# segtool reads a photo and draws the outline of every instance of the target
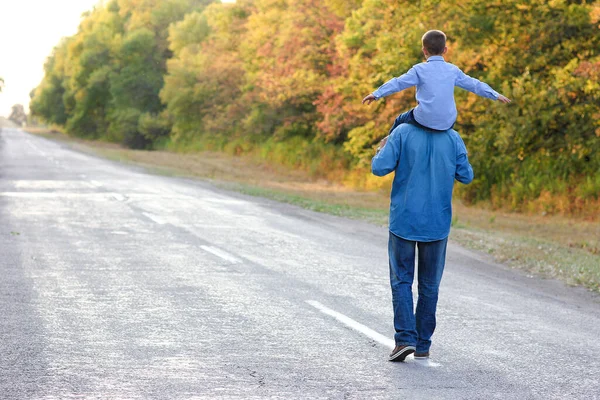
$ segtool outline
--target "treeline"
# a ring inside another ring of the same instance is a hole
[[[459,192],[466,201],[489,201],[495,206],[524,210],[596,215],[600,210],[600,2],[553,0],[434,0],[412,1],[382,0],[239,0],[234,4],[195,0],[112,0],[85,15],[77,34],[61,41],[47,61],[45,78],[32,95],[32,113],[76,136],[117,141],[134,148],[164,148],[183,151],[214,149],[237,153],[254,153],[261,158],[364,187],[373,185],[366,170],[375,144],[383,137],[397,113],[414,106],[414,89],[390,97],[369,108],[360,104],[362,97],[393,76],[400,75],[422,59],[419,39],[427,29],[443,29],[450,39],[447,59],[515,101],[507,107],[456,89],[459,117],[456,127],[466,141],[476,173],[475,182]]]

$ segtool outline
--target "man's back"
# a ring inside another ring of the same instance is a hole
[[[445,239],[449,233],[452,214],[451,203],[454,180],[458,180],[463,183],[470,183],[473,178],[473,171],[468,161],[466,148],[458,133],[453,130],[438,132],[426,130],[410,124],[402,124],[390,135],[385,146],[374,158],[372,164],[372,171],[375,175],[382,176],[395,171],[391,197],[390,220],[390,232],[404,239],[425,242]]]

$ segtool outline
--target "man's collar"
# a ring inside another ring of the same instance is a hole
[[[433,55],[435,56],[430,56],[427,60],[427,62],[434,61],[445,61],[444,57],[440,55]]]

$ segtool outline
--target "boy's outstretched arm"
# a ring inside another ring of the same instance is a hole
[[[480,96],[488,98],[493,100],[497,100],[503,103],[509,103],[512,101],[494,90],[487,84],[476,79],[466,74],[462,71],[458,69],[458,74],[456,78],[455,85],[463,89],[467,90]]]
[[[411,68],[409,71],[399,77],[393,78],[384,84],[371,94],[368,95],[363,99],[362,103],[370,104],[374,101],[387,96],[391,94],[399,92],[410,87],[415,86],[419,83],[419,78],[415,69]]]

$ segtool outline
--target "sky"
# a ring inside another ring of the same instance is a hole
[[[99,0],[18,0],[12,1],[0,0],[0,77],[4,78],[4,88],[0,95],[0,116],[8,117],[13,104],[21,103],[28,109],[29,97],[29,92],[39,84],[43,76],[43,66],[47,57],[62,37],[75,34],[80,21],[81,14],[86,11],[92,9]]]
[[[4,88],[0,95],[0,116],[9,117],[12,105],[20,103],[28,110],[29,96],[30,91],[38,85],[43,77],[43,66],[47,57],[58,43],[62,37],[76,34],[82,13],[93,8],[99,0],[0,0],[0,77],[4,78]]]

